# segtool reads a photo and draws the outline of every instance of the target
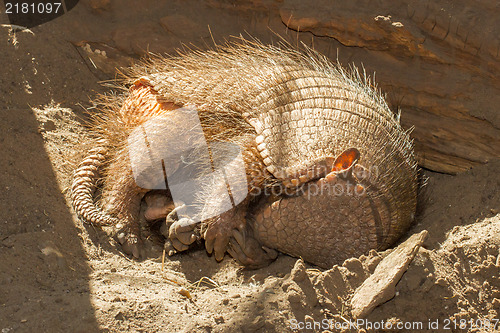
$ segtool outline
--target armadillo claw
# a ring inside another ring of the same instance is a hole
[[[143,252],[143,248],[142,243],[139,237],[132,233],[122,230],[117,233],[116,237],[118,241],[122,246],[123,252],[127,254],[127,255],[131,255],[137,259],[141,259]]]
[[[240,263],[250,269],[257,269],[268,265],[277,258],[278,253],[274,250],[261,245],[256,239],[243,234],[236,230],[233,230],[233,236],[229,242],[228,253]]]
[[[245,248],[246,246],[245,247],[246,241],[245,243],[246,235],[245,229],[241,230],[241,232],[235,229],[234,231],[233,229],[232,237],[236,240],[237,244],[239,244],[241,248]]]
[[[172,239],[168,240],[170,241],[172,245],[175,249],[177,252],[181,252],[187,250],[189,247],[189,245],[187,245],[181,242],[177,239]]]
[[[187,245],[191,244],[198,239],[198,237],[195,231],[197,224],[190,219],[186,218],[181,218],[181,219],[172,223],[169,229],[169,233],[168,238],[171,240],[177,240],[181,243]]]
[[[164,252],[169,255],[167,256],[172,256],[177,253],[177,251],[174,247],[171,241],[167,239],[164,244]]]
[[[208,253],[213,253],[216,260],[221,261],[224,257],[224,255],[228,248],[230,238],[232,235],[233,230],[237,229],[241,230],[245,229],[246,223],[246,217],[247,205],[244,201],[234,208],[224,212],[206,223],[206,230],[203,236],[205,240],[205,246]]]
[[[221,261],[223,258],[228,246],[230,234],[230,228],[229,230],[222,216],[217,216],[215,220],[209,223],[203,237],[205,240],[205,247],[208,253],[211,254],[213,253],[217,261]]]
[[[228,232],[225,232],[225,228],[220,229],[213,225],[208,227],[204,236],[205,240],[205,246],[208,253],[213,253],[217,261],[221,261],[223,258],[228,246],[229,242],[229,237]]]

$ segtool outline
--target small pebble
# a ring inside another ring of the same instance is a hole
[[[180,287],[179,293],[183,296],[189,299],[191,299],[192,298],[190,293],[186,288],[182,287],[181,289]]]

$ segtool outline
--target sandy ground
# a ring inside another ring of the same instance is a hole
[[[75,145],[86,135],[82,123],[85,109],[93,111],[89,98],[107,90],[99,81],[110,77],[105,70],[97,70],[73,43],[95,35],[90,7],[81,4],[64,17],[32,29],[33,33],[12,31],[7,27],[0,27],[0,232],[0,332],[286,332],[298,330],[298,321],[310,326],[325,319],[333,323],[346,323],[351,319],[350,300],[354,292],[391,250],[348,260],[343,265],[325,271],[283,254],[267,268],[246,272],[230,257],[219,264],[201,248],[165,259],[163,266],[160,245],[153,246],[150,259],[142,261],[132,260],[121,253],[105,231],[81,224],[66,201]],[[423,323],[424,327],[413,331],[472,332],[491,332],[500,315],[500,161],[493,161],[456,176],[423,171],[428,180],[424,197],[424,212],[407,236],[425,229],[430,235],[396,288],[395,297],[375,309],[367,318],[370,322]],[[115,57],[115,62],[127,63],[134,55]],[[321,327],[305,331],[336,331],[335,327]],[[430,321],[439,323],[438,329],[430,329]],[[105,29],[112,23],[103,23],[101,28]],[[0,23],[6,23],[5,18],[0,16]],[[408,329],[387,331],[412,331]]]

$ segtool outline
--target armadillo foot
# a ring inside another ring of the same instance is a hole
[[[117,232],[116,237],[118,241],[122,246],[122,251],[128,255],[131,255],[137,259],[139,259],[143,256],[144,250],[142,241],[138,233],[133,232],[128,228],[126,227]]]
[[[172,256],[178,252],[169,239],[167,239],[164,244],[164,252],[169,255],[167,256]]]
[[[147,221],[153,221],[159,219],[165,218],[175,207],[172,198],[164,191],[150,191],[145,195],[143,200],[145,204],[144,216]]]
[[[261,244],[254,238],[250,236],[250,231],[241,232],[237,230],[233,230],[233,236],[231,237],[229,242],[228,253],[240,263],[248,268],[253,269],[264,267],[268,265],[277,258],[278,253],[276,250],[266,247]]]
[[[200,238],[197,226],[200,224],[187,217],[178,218],[177,212],[185,206],[182,205],[170,211],[166,217],[165,222],[161,225],[160,230],[161,234],[166,238],[165,249],[171,256],[175,253],[184,251],[188,249],[190,245]]]
[[[217,216],[207,223],[206,230],[203,235],[205,242],[205,246],[208,253],[214,253],[215,259],[220,262],[228,249],[229,241],[233,234],[233,230],[237,229],[241,231],[245,228],[246,224],[245,213],[246,209],[246,205],[240,205]]]
[[[172,223],[166,222],[160,229],[162,234],[167,238],[164,244],[164,249],[166,253],[170,256],[180,252],[188,250],[195,241],[200,239],[200,235],[198,226],[199,224],[190,219],[186,218],[181,218],[181,219]]]
[[[170,224],[168,231],[168,235],[164,234],[168,239],[177,252],[184,251],[188,249],[190,245],[200,238],[199,233],[196,231],[198,230],[197,225],[199,224],[188,218],[182,218],[178,220],[171,223],[168,222],[169,218],[167,216],[167,220],[166,224]]]

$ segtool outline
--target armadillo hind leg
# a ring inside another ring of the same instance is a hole
[[[113,208],[106,212],[100,209],[94,202],[94,195],[97,181],[99,177],[99,169],[106,159],[107,150],[103,146],[98,146],[90,151],[87,158],[83,161],[75,172],[72,187],[72,204],[77,214],[86,222],[97,226],[111,225],[119,230],[116,235],[118,240],[122,245],[125,252],[139,258],[141,255],[139,231],[139,225],[137,220],[134,220],[134,215],[137,219],[140,207],[141,191],[135,184],[131,175],[126,172],[127,168],[121,161],[114,169],[120,173],[115,173],[115,175],[121,174],[115,182],[110,179],[113,184],[111,192],[104,196],[108,199],[107,206]],[[105,144],[105,140],[98,140],[97,145]],[[109,211],[119,212],[119,214],[109,214]],[[132,212],[137,209],[137,214]]]
[[[148,160],[150,151],[135,150],[131,151],[128,146],[133,141],[128,141],[128,145],[121,147],[113,157],[107,169],[104,187],[102,194],[102,205],[107,214],[114,216],[118,221],[116,237],[121,245],[124,252],[137,258],[141,257],[144,250],[141,239],[139,217],[141,200],[145,194],[152,189],[139,186],[136,181],[141,175],[134,174],[131,162],[131,153],[136,160]],[[121,119],[127,125],[140,125],[144,120],[154,116],[161,116],[178,107],[170,103],[159,102],[157,92],[140,79],[130,88],[129,95],[120,109]],[[175,168],[174,164],[169,166],[171,168]],[[148,213],[154,213],[151,209]]]
[[[113,175],[108,176],[107,180],[107,185],[104,189],[102,203],[105,211],[114,216],[118,219],[119,223],[115,226],[117,230],[116,235],[117,240],[122,246],[123,251],[127,254],[132,255],[136,258],[142,257],[143,248],[140,233],[139,215],[141,202],[143,195],[148,191],[137,186],[131,170],[120,161],[112,162],[119,165],[111,165],[114,170]],[[123,152],[121,158],[126,153]]]
[[[99,170],[102,164],[106,161],[107,149],[100,145],[105,145],[105,140],[99,140],[97,143],[98,147],[91,150],[86,158],[75,172],[72,187],[72,204],[77,214],[86,222],[97,226],[111,225],[119,230],[116,234],[118,241],[122,244],[124,252],[132,255],[137,258],[141,257],[141,252],[139,232],[139,224],[137,220],[138,214],[140,208],[141,190],[136,186],[132,176],[127,171],[128,167],[123,165],[121,161],[113,168],[118,172],[114,175],[121,175],[115,179],[109,179],[113,185],[111,191],[103,197],[108,199],[107,207],[113,207],[108,211],[104,211],[94,203],[94,195],[97,181],[99,178]],[[119,214],[113,214],[113,212],[119,212]],[[137,213],[132,212],[137,209]]]

